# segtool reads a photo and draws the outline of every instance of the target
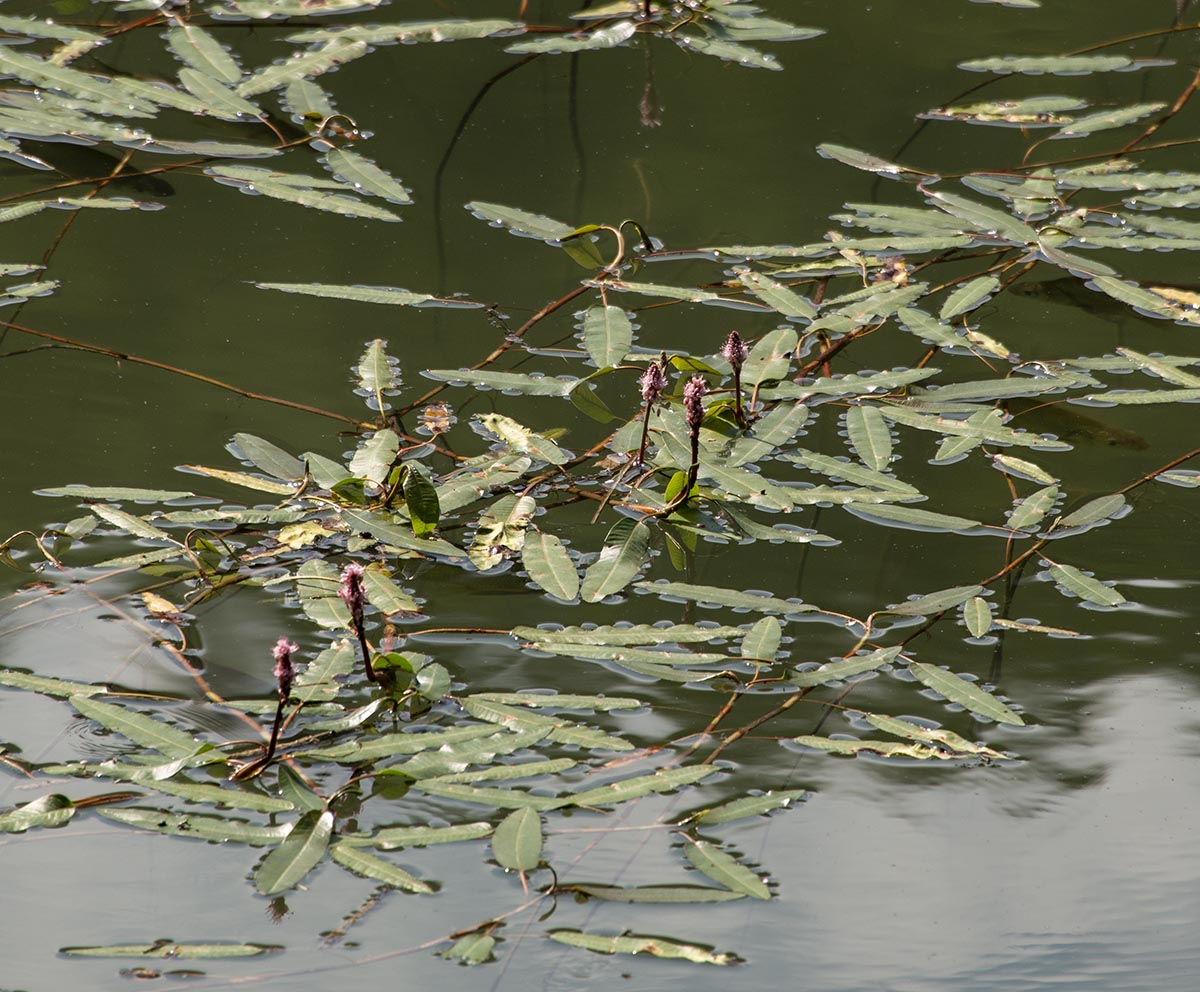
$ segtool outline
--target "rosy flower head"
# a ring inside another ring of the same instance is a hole
[[[749,348],[736,330],[732,330],[728,336],[722,348],[722,355],[736,373],[740,371],[749,354]]]
[[[273,673],[277,681],[280,698],[286,700],[289,695],[296,672],[292,657],[293,652],[298,651],[298,645],[294,643],[289,643],[286,637],[280,637],[274,646],[273,655],[275,663]]]
[[[647,405],[651,405],[657,401],[667,386],[667,381],[663,367],[657,361],[651,363],[639,379],[642,399]]]
[[[363,582],[364,569],[362,565],[355,563],[350,563],[345,566],[341,574],[338,595],[349,609],[356,626],[361,624],[366,598]]]
[[[693,375],[691,379],[684,387],[684,403],[687,424],[693,435],[697,435],[704,417],[702,398],[707,391],[706,381],[699,375]]]

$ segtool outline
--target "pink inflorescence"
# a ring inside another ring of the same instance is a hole
[[[648,405],[654,404],[660,397],[667,385],[667,380],[663,369],[657,361],[651,363],[639,379],[642,399]]]
[[[348,607],[356,626],[361,624],[366,598],[363,583],[364,567],[356,563],[350,563],[345,566],[341,574],[338,595]]]
[[[694,375],[684,388],[684,402],[687,424],[693,435],[697,435],[704,416],[702,398],[707,391],[706,381],[700,376]]]
[[[280,637],[274,646],[273,655],[275,663],[273,672],[278,684],[278,689],[281,699],[287,699],[296,673],[292,655],[298,648],[297,644],[288,642],[287,637]]]
[[[732,330],[728,336],[722,348],[722,355],[732,368],[735,373],[740,371],[749,354],[749,348],[736,330]]]

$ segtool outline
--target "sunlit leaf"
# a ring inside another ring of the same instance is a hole
[[[1064,75],[1080,75],[1098,72],[1126,71],[1174,64],[1169,60],[1147,59],[1130,59],[1124,55],[1084,55],[1032,56],[1007,56],[970,60],[958,64],[961,69],[1002,74],[1021,73],[1033,75],[1047,74]]]
[[[409,847],[417,847],[479,839],[489,836],[494,828],[488,822],[472,822],[445,827],[418,826],[384,827],[367,836],[351,835],[340,840],[339,844],[353,846],[371,846],[384,851]]]
[[[391,733],[355,740],[325,748],[316,748],[300,752],[300,756],[351,764],[357,764],[402,754],[414,754],[431,749],[436,749],[479,737],[489,736],[495,732],[493,726],[463,726],[445,730],[437,730],[418,733]]]
[[[804,735],[790,739],[795,743],[832,754],[855,755],[864,752],[885,757],[902,757],[919,760],[939,759],[946,760],[956,756],[940,748],[919,744],[903,744],[898,742],[864,739],[827,738],[810,735]]]
[[[597,305],[591,307],[584,313],[582,325],[583,342],[592,361],[600,368],[620,365],[631,346],[633,339],[633,328],[628,316],[621,307]]]
[[[0,833],[18,833],[40,827],[52,828],[61,826],[71,819],[76,810],[73,802],[67,796],[59,794],[48,794],[0,815]]]
[[[1108,607],[1113,607],[1125,602],[1126,598],[1113,588],[1072,566],[1057,564],[1049,564],[1049,573],[1059,587],[1071,594],[1093,604]]]
[[[401,219],[389,211],[353,196],[354,187],[331,180],[325,180],[305,175],[278,172],[253,166],[225,164],[207,166],[205,173],[224,185],[232,186],[246,193],[263,195],[293,204],[351,217],[396,222]],[[279,288],[268,284],[259,284],[266,288]]]
[[[939,320],[949,320],[955,318],[976,308],[991,298],[1001,282],[997,277],[988,275],[975,278],[964,283],[954,290],[945,300],[939,314]]]
[[[613,48],[626,42],[636,33],[636,23],[626,20],[595,29],[585,34],[573,35],[554,35],[516,43],[507,47],[506,52],[517,54],[536,53],[557,54],[606,49]]]
[[[242,70],[228,50],[209,32],[195,24],[182,24],[169,27],[166,33],[167,44],[179,59],[196,70],[226,84],[235,84],[242,78]]]
[[[380,197],[392,203],[403,205],[412,202],[410,191],[384,170],[370,160],[349,149],[335,147],[326,153],[324,160],[334,177],[363,193]]]
[[[387,287],[357,286],[314,283],[296,283],[254,282],[255,287],[289,293],[388,305],[413,306],[427,305],[454,308],[478,308],[483,305],[468,300],[442,299],[428,294]]]
[[[810,319],[816,316],[817,310],[809,300],[785,285],[749,269],[742,269],[737,272],[739,281],[755,296],[783,316]]]
[[[101,808],[96,811],[101,817],[131,826],[172,836],[183,836],[206,841],[243,843],[253,846],[268,846],[280,844],[294,827],[292,823],[264,826],[233,818],[187,813],[179,813],[147,808]]]
[[[769,888],[757,874],[716,845],[707,841],[685,838],[685,853],[694,867],[722,886],[753,898],[766,900],[772,897]]]
[[[70,702],[80,713],[138,744],[155,750],[172,758],[177,758],[195,754],[204,742],[164,722],[126,708],[75,694],[70,697]]]
[[[586,570],[581,583],[580,594],[584,602],[598,602],[624,588],[641,570],[649,551],[650,531],[648,526],[641,521],[621,520],[610,530],[599,556]]]
[[[810,416],[810,409],[805,404],[781,402],[756,421],[749,436],[738,438],[731,447],[729,453],[729,463],[733,466],[739,466],[755,462],[791,440],[797,435],[808,421]]]
[[[891,462],[893,447],[891,432],[887,422],[877,408],[861,404],[852,404],[846,412],[846,427],[848,438],[855,452],[867,467],[875,471],[884,471]]]
[[[892,662],[903,649],[899,646],[875,650],[863,655],[859,655],[822,665],[816,669],[794,671],[788,677],[788,681],[801,687],[815,686],[848,678],[861,673],[874,670]]]
[[[1166,103],[1150,102],[1084,115],[1063,126],[1052,138],[1070,138],[1084,136],[1099,131],[1126,126],[1167,107]]]
[[[540,434],[536,433],[513,419],[497,413],[490,413],[478,416],[478,422],[484,430],[502,440],[514,454],[526,454],[553,465],[564,465],[569,459],[569,454],[552,441]]]
[[[392,43],[444,42],[524,33],[525,25],[517,21],[502,19],[485,19],[473,20],[449,18],[433,21],[418,21],[379,25],[363,25],[305,30],[288,35],[286,40],[304,43],[320,43],[335,39],[357,40],[373,45]]]
[[[292,889],[319,863],[328,849],[335,817],[332,812],[312,810],[303,814],[280,846],[272,850],[257,868],[254,875],[255,888],[263,895],[272,895]]]
[[[179,72],[179,78],[184,87],[204,105],[206,114],[225,120],[235,122],[250,118],[261,118],[264,113],[261,107],[241,96],[223,82],[206,72],[190,67],[183,67]]]
[[[151,524],[142,517],[136,516],[109,505],[101,503],[92,504],[89,508],[94,514],[105,522],[136,537],[155,540],[172,540],[169,534]]]
[[[978,532],[984,525],[976,520],[919,509],[914,507],[889,504],[871,504],[847,503],[844,508],[854,515],[871,522],[932,533],[967,533]]]
[[[368,53],[369,49],[365,42],[349,38],[334,38],[307,51],[294,53],[289,59],[259,68],[235,88],[239,96],[246,97],[258,95],[312,77],[318,76]]]
[[[707,947],[682,943],[665,938],[635,935],[607,936],[571,930],[553,930],[546,933],[550,938],[558,942],[604,954],[638,954],[643,953],[662,958],[687,960],[691,962],[718,965],[737,964],[741,960],[731,953],[718,953]]]
[[[565,601],[572,601],[578,596],[580,580],[575,565],[559,537],[535,529],[526,534],[522,554],[522,561],[532,581],[549,594]]]
[[[75,957],[128,958],[147,960],[203,960],[246,957],[282,951],[282,946],[247,943],[179,943],[159,940],[148,944],[124,944],[97,946],[60,947],[58,953]]]
[[[921,174],[902,166],[877,157],[873,155],[843,146],[827,143],[817,145],[817,152],[824,157],[833,159],[843,164],[887,178],[896,179],[906,179],[915,178]]]
[[[334,861],[353,873],[405,891],[423,894],[432,894],[435,890],[429,884],[418,879],[402,869],[381,858],[362,851],[358,847],[342,841],[334,844],[328,850]]]
[[[1004,754],[982,745],[975,744],[952,732],[941,728],[933,729],[916,724],[910,721],[880,714],[864,713],[866,721],[877,728],[893,735],[937,745],[947,750],[964,754],[979,754],[994,758],[1005,758]]]
[[[652,794],[673,791],[694,783],[718,771],[715,767],[703,764],[662,769],[653,773],[619,781],[571,795],[568,800],[571,805],[591,807],[613,805]]]
[[[1099,522],[1114,519],[1128,512],[1128,502],[1122,493],[1114,493],[1092,499],[1077,509],[1059,518],[1055,523],[1055,531],[1091,526]]]
[[[1002,454],[997,454],[992,457],[993,466],[1006,473],[1012,475],[1049,486],[1056,484],[1058,480],[1048,472],[1037,465],[1029,461]]]
[[[107,693],[105,687],[28,674],[12,670],[0,669],[0,684],[57,697],[68,698],[75,695],[90,696]]]
[[[992,613],[987,601],[980,597],[976,596],[966,602],[963,606],[963,613],[964,621],[972,637],[979,638],[984,636],[992,626]]]
[[[780,327],[762,337],[753,346],[742,368],[742,382],[747,385],[754,386],[768,380],[782,379],[788,374],[791,358],[798,340],[796,330],[790,327]]]
[[[37,495],[71,497],[77,497],[81,499],[123,501],[138,501],[157,502],[188,498],[194,496],[192,492],[103,486],[71,485],[70,486],[50,488],[37,490]]]
[[[488,933],[476,932],[462,937],[455,942],[452,946],[444,951],[439,952],[441,956],[450,960],[456,960],[465,965],[470,966],[478,965],[493,960],[493,951],[497,939]]]
[[[576,379],[563,379],[519,373],[482,370],[427,369],[422,374],[429,378],[448,382],[452,384],[463,384],[515,394],[566,397],[580,380]]]
[[[813,612],[817,608],[799,601],[777,598],[765,593],[737,590],[714,586],[657,580],[636,582],[633,587],[659,596],[667,600],[694,601],[703,606],[726,606],[738,611],[751,611],[767,613],[794,614]]]
[[[976,596],[983,591],[983,586],[969,585],[942,590],[892,605],[877,613],[882,614],[908,616],[926,616],[945,611],[959,605]]]
[[[479,201],[472,201],[465,206],[473,215],[495,227],[502,227],[517,235],[548,241],[557,241],[571,234],[575,229],[571,226],[538,214],[534,214],[515,208]]]
[[[782,626],[776,618],[768,616],[760,619],[746,635],[741,646],[741,655],[746,658],[767,661],[773,661],[780,645],[782,634]]]
[[[541,861],[542,843],[542,827],[540,817],[534,809],[524,807],[513,811],[500,822],[492,837],[492,849],[494,857],[501,867],[511,870],[530,871],[536,868]]]
[[[989,719],[1002,723],[1023,726],[1024,720],[992,695],[979,688],[975,683],[967,681],[947,670],[913,660],[909,665],[909,671],[920,681],[948,700]]]
[[[809,794],[801,788],[792,790],[770,791],[762,795],[744,797],[702,810],[685,818],[682,822],[689,823],[693,822],[714,825],[766,814],[778,809],[790,807],[794,802],[802,800]]]

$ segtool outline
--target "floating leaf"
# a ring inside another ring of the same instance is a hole
[[[714,586],[656,580],[636,582],[634,587],[667,599],[677,599],[685,601],[694,601],[702,605],[717,605],[730,607],[737,611],[751,611],[767,613],[794,614],[814,612],[817,608],[799,601],[782,599],[763,593],[737,590]]]
[[[571,795],[568,800],[572,805],[589,807],[614,805],[651,794],[672,791],[697,782],[718,770],[712,766],[702,765],[693,765],[662,769],[654,773],[627,779]]]
[[[571,891],[604,901],[635,904],[687,905],[734,901],[745,898],[745,893],[710,887],[689,885],[622,887],[618,886],[574,883],[564,887]]]
[[[254,846],[269,846],[281,843],[293,828],[291,823],[272,826],[264,826],[237,819],[205,815],[169,812],[164,810],[143,808],[101,808],[96,812],[107,819],[138,828],[173,836],[190,837],[205,841],[245,843]]]
[[[941,728],[932,729],[898,718],[872,713],[863,713],[865,720],[877,728],[893,735],[929,743],[933,743],[947,750],[967,754],[977,754],[999,759],[1007,757],[1003,752],[999,752],[985,746],[975,744],[952,732]]]
[[[1077,509],[1059,518],[1055,523],[1055,531],[1073,528],[1089,527],[1100,522],[1118,518],[1128,512],[1128,502],[1122,493],[1114,493],[1092,499]]]
[[[911,599],[899,604],[892,605],[883,610],[878,611],[877,615],[924,616],[940,613],[959,605],[976,596],[983,591],[983,586],[969,585],[950,588]]]
[[[421,894],[432,894],[435,890],[429,884],[418,879],[402,869],[381,858],[362,851],[357,847],[342,841],[329,847],[329,853],[334,861],[355,874],[375,880],[394,888]]]
[[[542,844],[542,827],[539,814],[533,809],[525,807],[513,811],[497,826],[492,838],[492,853],[501,867],[511,870],[530,871],[538,867],[541,860]]]
[[[844,679],[868,671],[874,670],[892,662],[902,650],[901,645],[888,648],[878,649],[868,653],[825,664],[815,669],[802,671],[798,670],[788,676],[788,681],[800,687],[814,686]]]
[[[181,943],[159,940],[149,944],[128,944],[97,946],[60,947],[58,953],[71,956],[108,958],[121,957],[156,960],[204,960],[247,957],[282,951],[282,946],[245,943]]]
[[[91,511],[105,522],[136,537],[155,540],[172,540],[169,534],[151,524],[143,518],[129,514],[119,509],[105,504],[98,503],[90,506]]]
[[[601,368],[619,365],[631,347],[633,339],[633,327],[624,309],[614,306],[595,305],[584,313],[582,328],[584,345],[594,364]]]
[[[372,846],[383,851],[407,847],[417,847],[479,839],[489,836],[493,829],[491,824],[486,822],[472,822],[445,827],[416,826],[394,827],[385,827],[368,836],[351,835],[340,840],[338,844],[353,846]]]
[[[329,846],[334,820],[333,812],[312,810],[301,816],[280,846],[271,851],[255,871],[254,880],[256,889],[263,895],[273,895],[292,889],[320,862]]]
[[[766,900],[771,897],[770,890],[762,879],[750,869],[716,845],[706,841],[686,839],[686,855],[694,867],[722,886],[753,898]]]
[[[546,935],[558,942],[600,953],[611,954],[617,953],[632,954],[646,953],[656,957],[687,960],[696,963],[719,965],[737,964],[740,959],[730,953],[717,953],[703,946],[682,943],[664,938],[635,935],[607,936],[592,934],[571,930],[552,930]]]
[[[961,285],[946,298],[939,314],[939,320],[949,320],[975,309],[991,298],[1001,282],[997,277],[988,275],[975,278]]]
[[[0,684],[53,696],[67,698],[75,695],[90,696],[107,693],[105,687],[32,675],[16,671],[0,669]]]
[[[320,75],[366,54],[370,50],[365,42],[347,38],[335,38],[304,52],[296,53],[286,60],[262,67],[238,85],[236,92],[243,97],[253,96],[292,84],[308,78]],[[311,6],[306,3],[305,8],[311,10]]]
[[[506,52],[515,54],[542,53],[551,54],[574,53],[583,51],[609,49],[625,43],[635,34],[637,25],[634,21],[622,20],[580,35],[561,35],[539,38],[534,40],[518,42],[506,48]]]
[[[1103,583],[1073,566],[1056,564],[1049,564],[1049,571],[1052,578],[1064,590],[1088,602],[1105,607],[1113,607],[1125,602],[1126,598],[1110,586]]]
[[[749,269],[736,270],[739,281],[760,300],[785,317],[792,318],[813,319],[817,314],[817,310],[809,300],[785,285]]]
[[[483,305],[469,300],[443,299],[424,293],[416,293],[397,288],[315,283],[254,282],[255,287],[295,294],[389,305],[410,306],[432,305],[451,308],[478,308]]]
[[[575,229],[571,226],[538,214],[534,214],[515,208],[473,200],[465,206],[474,216],[486,221],[494,227],[502,227],[517,235],[548,241],[558,241],[572,234]]]
[[[427,369],[422,374],[429,378],[448,382],[452,384],[464,384],[516,394],[566,397],[578,383],[578,379],[562,379],[518,373],[479,370]]]
[[[641,521],[621,520],[609,531],[605,545],[596,561],[584,573],[580,591],[580,595],[585,602],[597,602],[623,589],[641,570],[649,550],[650,531],[648,526]]]
[[[242,70],[226,48],[212,35],[201,27],[191,24],[183,24],[167,28],[166,37],[167,43],[178,58],[197,71],[226,84],[236,84],[242,77]]]
[[[522,550],[522,560],[531,580],[550,595],[565,601],[573,601],[579,593],[579,576],[573,561],[560,539],[551,534],[536,530],[527,532]]]
[[[327,152],[324,158],[325,163],[335,178],[363,193],[376,196],[395,204],[406,205],[412,202],[410,191],[384,170],[370,160],[347,148],[333,148]]]
[[[833,754],[854,755],[864,752],[880,755],[884,757],[905,757],[918,760],[938,759],[946,760],[956,756],[945,750],[920,744],[904,744],[888,741],[835,738],[827,738],[809,735],[804,735],[790,739],[795,743]]]
[[[773,661],[780,645],[782,634],[782,626],[776,618],[768,616],[760,619],[746,635],[741,646],[741,655],[745,658],[766,661]]]
[[[965,518],[923,510],[911,507],[888,504],[875,504],[847,503],[844,508],[853,515],[872,522],[909,529],[938,533],[954,533],[965,534],[977,531],[984,526],[981,522]]]
[[[1060,55],[1056,56],[1007,56],[970,60],[959,64],[959,68],[971,71],[991,72],[999,74],[1023,73],[1033,75],[1047,74],[1064,75],[1080,75],[1098,72],[1126,71],[1172,64],[1171,60],[1135,59],[1114,55]]]
[[[37,490],[37,495],[68,497],[93,500],[164,502],[164,501],[189,498],[196,494],[186,491],[178,491],[117,487],[80,485],[68,486]]]
[[[963,615],[964,621],[972,637],[980,638],[986,635],[992,624],[992,613],[987,601],[980,597],[976,596],[966,602],[963,607]]]
[[[193,755],[202,747],[204,742],[159,720],[123,707],[84,697],[77,694],[70,697],[70,702],[82,714],[138,744],[155,750],[172,758],[178,758]]]
[[[1023,719],[993,696],[972,683],[944,669],[923,663],[911,661],[908,668],[917,679],[948,700],[985,717],[1001,723],[1024,726]]]
[[[710,825],[715,825],[755,816],[763,815],[778,809],[790,807],[792,803],[804,799],[808,794],[804,789],[770,791],[760,796],[748,796],[726,802],[691,815],[680,822],[695,822]]]
[[[556,630],[519,626],[512,630],[512,636],[520,640],[546,644],[625,645],[702,643],[710,640],[740,638],[745,632],[736,627],[683,624],[658,626],[644,625],[569,627]],[[701,589],[709,587],[691,587]]]
[[[1126,126],[1167,107],[1165,103],[1152,102],[1137,104],[1082,116],[1065,125],[1052,138],[1069,138],[1085,136],[1095,132]]]
[[[891,462],[893,446],[890,429],[882,414],[875,407],[858,404],[849,406],[846,415],[846,429],[849,440],[855,452],[867,467],[875,471],[884,471]]]
[[[17,833],[40,827],[54,828],[64,825],[75,814],[75,805],[67,796],[56,794],[48,794],[0,815],[0,832]]]
[[[919,174],[902,166],[854,149],[834,144],[825,143],[817,146],[817,152],[824,157],[833,159],[851,167],[876,174],[885,178],[898,179],[914,178]]]

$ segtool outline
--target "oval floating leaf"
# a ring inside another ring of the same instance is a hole
[[[493,854],[500,866],[510,870],[531,871],[538,867],[541,860],[542,844],[542,826],[539,814],[533,808],[525,807],[513,811],[497,826],[492,838]]]
[[[965,680],[947,670],[923,663],[912,661],[908,668],[916,678],[939,694],[973,712],[1001,723],[1023,726],[1025,721],[1008,707],[973,683]]]
[[[418,879],[402,869],[381,858],[362,851],[357,847],[343,841],[333,845],[330,849],[330,855],[334,861],[355,874],[375,880],[394,888],[421,894],[432,894],[435,890],[429,884]]]
[[[964,622],[972,636],[976,638],[983,637],[992,626],[992,613],[987,601],[980,597],[976,596],[964,603],[963,612]]]
[[[598,559],[585,572],[581,586],[581,597],[586,602],[597,602],[623,589],[641,570],[649,550],[650,532],[649,527],[641,521],[622,520],[611,529]]]
[[[527,533],[522,551],[522,560],[531,580],[547,593],[561,600],[573,601],[579,593],[580,580],[575,565],[561,540],[554,535],[535,530]]]
[[[756,873],[714,844],[702,840],[696,841],[686,838],[686,855],[693,866],[722,886],[753,898],[765,900],[771,898],[770,889]]]
[[[321,860],[328,849],[334,822],[333,812],[313,810],[302,815],[281,845],[270,852],[255,871],[254,880],[256,889],[263,895],[274,895],[294,888]]]
[[[1054,564],[1049,566],[1050,575],[1058,585],[1068,592],[1088,602],[1105,607],[1113,607],[1125,602],[1125,597],[1111,587],[1088,575],[1073,566]]]

